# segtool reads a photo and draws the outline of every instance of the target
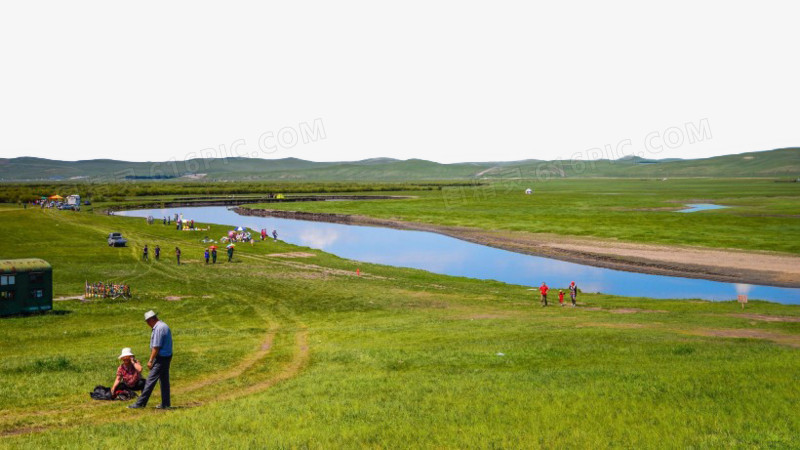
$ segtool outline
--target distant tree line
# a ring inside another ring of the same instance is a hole
[[[7,203],[28,202],[39,199],[43,196],[58,194],[64,196],[78,194],[84,199],[89,199],[95,202],[120,201],[130,198],[183,195],[267,195],[271,193],[294,193],[303,194],[322,193],[414,191],[440,190],[444,187],[457,186],[476,186],[475,182],[464,181],[460,182],[424,182],[420,183],[364,182],[246,182],[185,182],[187,183],[132,181],[115,183],[63,182],[34,182],[0,183],[0,202]]]

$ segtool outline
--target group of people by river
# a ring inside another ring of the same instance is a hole
[[[540,287],[539,286],[539,291],[541,295],[541,303],[542,307],[548,306],[548,294],[550,287],[543,281]],[[574,307],[576,306],[576,299],[578,292],[578,288],[575,282],[576,281],[572,281],[568,288],[570,296],[571,302],[571,306]],[[559,290],[558,296],[559,302],[562,307],[565,306],[564,300],[565,294],[563,290]]]
[[[227,254],[228,262],[232,262],[235,250],[234,243],[241,242],[248,242],[253,246],[255,242],[251,232],[242,227],[240,227],[235,230],[229,231],[227,236],[223,236],[219,241],[227,244],[225,248]],[[196,228],[193,220],[188,220],[184,219],[182,214],[174,214],[175,221],[178,230],[185,229],[195,230],[196,229],[207,230],[211,228]],[[216,264],[218,255],[218,246],[214,245],[210,245],[204,249],[203,258],[206,264]],[[146,262],[150,262],[150,249],[146,243],[142,251],[142,261]],[[180,248],[175,246],[175,258],[177,265],[181,265],[181,260],[182,252]],[[153,251],[155,261],[160,261],[161,253],[161,247],[157,244]],[[268,236],[267,229],[261,229],[260,232],[261,241],[267,240]],[[162,221],[163,225],[169,225],[173,216],[164,216]],[[277,230],[272,230],[273,241],[277,242],[278,236]],[[207,243],[215,243],[215,241],[207,237],[200,242]],[[153,224],[153,216],[148,216],[147,219],[148,224]]]

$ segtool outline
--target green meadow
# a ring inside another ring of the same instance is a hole
[[[472,227],[489,230],[502,230],[577,236],[586,236],[634,242],[772,251],[796,254],[800,253],[800,183],[766,179],[564,179],[559,178],[545,181],[523,180],[472,186],[449,186],[437,191],[408,191],[403,194],[417,197],[409,200],[316,202],[300,203],[273,203],[245,206],[327,213],[356,214],[387,219],[395,219],[440,225]],[[713,203],[731,207],[725,209],[684,214],[674,213],[688,203]],[[534,189],[532,195],[523,194],[526,188]]]
[[[51,313],[0,318],[0,448],[63,448],[143,446],[169,448],[395,448],[798,447],[800,431],[800,307],[752,301],[743,313],[736,302],[676,301],[580,294],[578,308],[542,307],[526,287],[350,261],[315,250],[270,241],[238,246],[232,263],[221,254],[216,266],[203,264],[203,233],[180,231],[140,219],[71,212],[7,207],[0,210],[0,258],[39,257],[53,264],[56,297],[81,295],[85,281],[127,282],[133,290],[133,300],[57,300]],[[290,204],[287,208],[356,213],[448,224],[613,237],[623,239],[691,243],[798,252],[796,219],[766,215],[791,214],[798,186],[760,181],[721,182],[712,189],[703,180],[670,182],[576,180],[537,184],[534,196],[522,197],[519,189],[445,208],[442,198],[424,193],[416,200]],[[87,396],[96,384],[111,385],[121,347],[131,347],[138,356],[146,355],[149,333],[141,314],[153,308],[174,331],[175,353],[172,367],[173,411],[157,411],[158,388],[146,410],[127,410],[125,402],[95,402]],[[620,211],[614,208],[655,208],[697,197],[737,206],[729,210],[685,215]],[[108,248],[104,239],[110,231],[120,231],[130,240],[127,248]],[[143,245],[163,248],[161,262],[140,260]],[[719,233],[725,244],[716,243],[705,226],[727,224]],[[578,183],[598,183],[579,203],[574,192],[587,187]],[[182,248],[184,265],[175,264],[174,246]],[[214,224],[212,237],[226,229]],[[747,231],[761,234],[746,241]]]

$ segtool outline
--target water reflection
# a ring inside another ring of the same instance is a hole
[[[719,205],[713,204],[686,204],[689,208],[681,210],[675,211],[682,213],[689,213],[701,211],[728,208],[728,206]]]
[[[494,280],[529,286],[539,286],[544,280],[553,288],[566,288],[572,280],[585,292],[600,292],[625,296],[638,296],[656,298],[692,298],[714,300],[736,300],[738,285],[713,281],[643,274],[607,269],[516,253],[479,245],[432,233],[273,218],[241,216],[222,207],[199,207],[164,210],[143,210],[123,212],[118,214],[139,217],[150,215],[157,217],[181,211],[199,222],[221,224],[242,224],[254,230],[265,228],[269,231],[277,229],[280,239],[290,243],[316,248],[350,259],[389,265],[415,268],[448,275]],[[752,285],[748,294],[751,299],[763,299],[783,303],[800,304],[800,289],[794,289]]]

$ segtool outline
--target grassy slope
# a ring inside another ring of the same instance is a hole
[[[182,447],[311,447],[374,446],[397,447],[577,447],[796,446],[800,420],[795,410],[800,394],[796,368],[800,365],[798,348],[755,339],[716,338],[699,335],[712,328],[776,334],[797,346],[800,323],[762,322],[734,316],[738,304],[618,298],[600,295],[581,295],[582,303],[604,310],[537,307],[523,287],[350,262],[319,252],[312,258],[291,260],[265,257],[266,253],[304,250],[277,242],[240,247],[235,263],[206,267],[200,261],[200,236],[134,219],[55,211],[0,211],[1,257],[42,257],[53,263],[57,295],[79,294],[85,279],[127,281],[137,296],[131,301],[56,302],[56,314],[0,319],[0,430],[43,427],[39,433],[0,437],[0,447],[120,447],[128,444]],[[129,411],[122,404],[90,402],[86,394],[95,384],[110,384],[119,348],[130,345],[142,356],[149,336],[140,314],[155,308],[174,329],[176,348],[173,376],[175,412]],[[800,316],[799,307],[753,302],[747,312]],[[143,243],[165,247],[164,262],[144,264],[138,258]],[[109,230],[120,230],[131,240],[132,248],[107,249],[103,238]],[[648,314],[612,314],[610,309],[633,306],[663,312]],[[187,264],[177,268],[168,249],[179,243]],[[164,301],[167,295],[185,296],[181,301]],[[368,276],[350,276],[357,266]]]
[[[767,177],[771,176],[792,177],[800,176],[800,147],[692,160],[667,161],[654,164],[637,164],[638,159],[588,162],[576,161],[546,161],[528,160],[512,162],[487,162],[444,164],[416,159],[402,161],[383,158],[348,162],[314,162],[291,158],[268,160],[256,158],[200,159],[166,162],[131,162],[108,160],[95,160],[71,162],[32,158],[0,159],[0,180],[48,179],[52,177],[68,178],[77,176],[104,177],[108,180],[119,179],[128,175],[144,176],[165,175],[176,177],[196,173],[206,174],[208,179],[231,180],[312,181],[400,181],[423,180],[545,178],[562,172],[569,177],[662,177],[666,176]]]
[[[478,227],[489,230],[509,230],[620,239],[635,242],[680,244],[800,253],[800,183],[777,183],[770,180],[702,179],[672,179],[667,181],[610,179],[561,180],[537,183],[499,184],[469,188],[454,187],[434,192],[412,192],[418,199],[371,202],[324,202],[256,205],[251,207],[357,214],[447,225]],[[684,203],[712,202],[735,207],[729,209],[685,214],[656,209],[682,208]],[[523,195],[525,187],[535,188],[535,195]]]

